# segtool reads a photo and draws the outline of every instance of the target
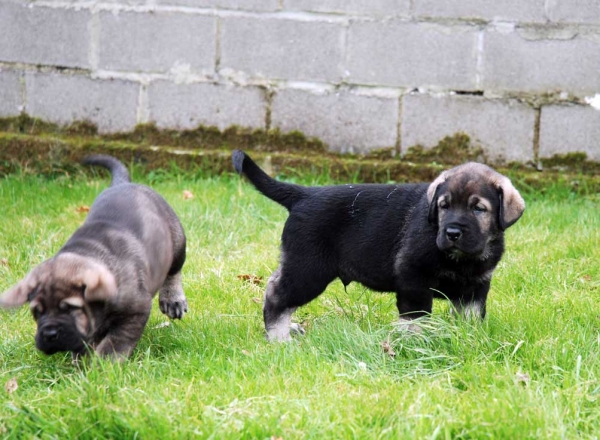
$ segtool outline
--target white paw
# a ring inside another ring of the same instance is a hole
[[[290,332],[294,334],[304,336],[305,334],[305,330],[300,324],[296,323],[292,323],[291,325],[290,323]]]
[[[282,326],[278,326],[274,327],[267,331],[267,338],[269,342],[287,342],[292,340],[291,334],[298,335],[304,335],[305,331],[301,325],[296,323],[290,323],[289,327],[283,328]]]
[[[402,331],[403,332],[416,334],[420,334],[424,331],[423,330],[419,325],[415,324],[413,320],[406,319],[404,318],[400,318],[398,324],[398,330]]]

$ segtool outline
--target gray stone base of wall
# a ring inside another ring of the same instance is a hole
[[[275,128],[284,132],[299,131],[324,142],[331,151],[365,154],[373,150],[390,149],[403,156],[414,146],[433,148],[442,138],[459,133],[468,134],[474,146],[482,148],[486,160],[492,163],[534,163],[557,154],[585,153],[590,160],[600,161],[600,111],[589,105],[556,100],[548,105],[535,105],[519,98],[492,98],[481,95],[449,93],[423,93],[416,91],[402,94],[395,90],[375,91],[352,87],[317,90],[313,88],[269,88],[262,86],[209,83],[178,84],[164,80],[154,81],[147,85],[126,79],[96,78],[77,72],[60,72],[37,69],[17,70],[5,67],[0,72],[0,90],[4,91],[0,104],[0,117],[14,116],[23,111],[33,117],[57,124],[66,124],[84,120],[96,125],[101,133],[128,132],[140,123],[154,123],[158,128],[192,129],[198,126],[213,126],[223,130],[230,126],[267,130]]]

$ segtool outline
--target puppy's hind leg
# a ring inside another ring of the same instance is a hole
[[[302,334],[305,332],[300,325],[291,323],[291,317],[295,310],[320,295],[335,277],[315,277],[313,271],[311,275],[306,274],[292,273],[280,265],[270,278],[265,293],[263,313],[268,341],[290,341],[290,331]]]
[[[294,307],[286,307],[281,305],[277,295],[278,288],[281,276],[281,265],[275,271],[269,278],[264,297],[263,314],[268,341],[286,341],[290,340],[290,336],[291,316],[296,308]]]
[[[167,277],[159,292],[159,307],[162,313],[173,319],[180,319],[184,316],[188,309],[187,301],[183,289],[181,279],[181,271]]]

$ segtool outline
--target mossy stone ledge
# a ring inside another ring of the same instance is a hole
[[[137,126],[131,133],[100,134],[94,125],[83,120],[64,127],[22,115],[18,117],[0,119],[0,173],[4,174],[26,170],[47,175],[57,175],[81,170],[78,164],[86,154],[103,153],[114,155],[127,163],[134,163],[149,171],[175,167],[183,172],[202,172],[205,176],[233,172],[230,157],[231,150],[246,149],[259,163],[267,161],[272,172],[283,177],[295,177],[307,173],[326,175],[339,182],[429,182],[445,168],[471,160],[486,161],[483,150],[472,142],[467,134],[461,133],[443,138],[436,147],[428,149],[418,146],[413,147],[400,157],[393,147],[372,151],[364,155],[334,153],[327,150],[326,144],[315,138],[310,138],[298,132],[282,133],[278,130],[250,130],[234,126],[222,131],[214,127],[201,126],[191,130],[164,130],[150,124]],[[495,167],[527,187],[537,188],[558,183],[572,186],[573,190],[600,191],[600,164],[587,160],[584,153],[573,153],[540,160],[538,164],[512,164]]]

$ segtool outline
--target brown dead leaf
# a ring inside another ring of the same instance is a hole
[[[76,212],[80,213],[89,212],[90,208],[91,207],[84,205],[82,205],[77,208],[76,207]]]
[[[387,341],[383,341],[382,345],[383,351],[391,357],[395,357],[396,353],[395,352],[388,341],[386,340]]]
[[[263,279],[262,277],[254,275],[248,274],[241,274],[243,275],[238,275],[237,278],[243,281],[251,283],[256,285],[260,285]]]
[[[581,278],[585,281],[591,281],[592,279],[593,278],[589,275],[585,275]]]
[[[519,371],[515,374],[515,378],[517,382],[517,383],[521,383],[525,385],[525,386],[529,385],[530,380],[531,380],[529,375],[520,371]]]
[[[258,297],[254,297],[253,296],[252,301],[258,304],[262,303],[262,299]]]
[[[192,199],[194,198],[194,194],[190,191],[186,190],[183,191],[183,196],[184,200]]]
[[[1,259],[0,260],[0,266],[7,267],[9,267],[10,266],[7,258],[3,258]]]
[[[243,352],[241,353],[247,356],[251,356],[251,353],[248,351],[244,349],[240,352]]]
[[[8,380],[5,385],[5,389],[8,394],[12,394],[14,392],[18,389],[18,384],[16,378],[12,378]]]

